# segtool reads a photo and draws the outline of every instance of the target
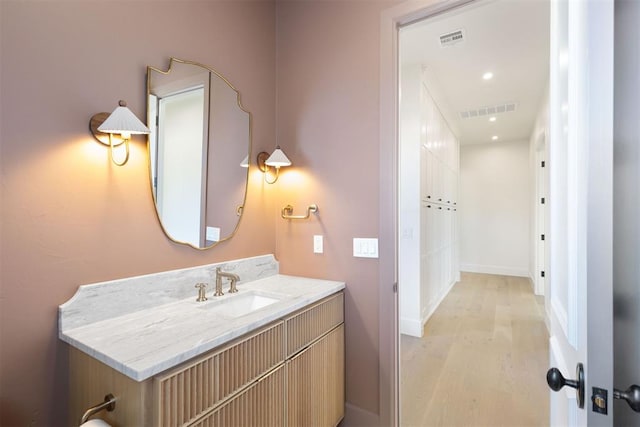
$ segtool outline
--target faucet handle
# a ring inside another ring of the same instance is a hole
[[[230,280],[230,284],[229,293],[237,293],[238,291],[237,287],[236,286],[237,283],[236,283],[238,279],[236,277],[232,277]]]
[[[207,284],[205,283],[198,283],[194,286],[199,289],[198,290],[198,296],[196,300],[198,302],[202,302],[207,300],[206,293],[206,288]]]

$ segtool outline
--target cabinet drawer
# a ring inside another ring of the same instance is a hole
[[[192,427],[230,427],[234,426],[243,427],[281,427],[285,425],[284,397],[285,393],[285,383],[284,364],[227,402],[210,414],[192,424]]]
[[[284,322],[278,322],[230,344],[193,360],[187,364],[155,377],[154,384],[156,426],[171,427],[187,425],[213,408],[226,398],[275,367],[284,360]]]
[[[308,345],[316,339],[326,333],[340,324],[344,322],[344,292],[339,292],[324,299],[300,311],[285,319],[286,327],[286,339],[287,357],[291,356]]]

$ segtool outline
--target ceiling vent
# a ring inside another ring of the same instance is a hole
[[[486,116],[489,115],[494,115],[503,113],[514,112],[517,108],[517,103],[507,103],[505,104],[499,104],[491,106],[486,106],[475,109],[466,110],[459,113],[459,118],[466,119]]]
[[[459,29],[439,36],[441,49],[443,48],[451,46],[464,41],[465,39],[465,33],[464,29]]]

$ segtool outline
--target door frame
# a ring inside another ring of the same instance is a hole
[[[379,425],[399,425],[399,368],[397,275],[398,219],[397,183],[398,177],[398,32],[400,27],[480,0],[417,0],[404,2],[382,12],[380,20],[380,94],[379,227],[380,249],[379,276]],[[604,312],[612,312],[612,307],[599,307],[607,293],[611,291],[611,241],[602,230],[612,224],[610,214],[592,215],[587,220],[587,258],[592,259],[607,259],[607,265],[602,266],[588,265],[585,272],[590,281],[603,283],[602,287],[589,286],[585,295],[580,295],[583,306],[587,308],[584,313],[575,313],[581,323],[589,326],[588,330],[594,332],[593,340],[587,340],[585,335],[579,338],[587,345],[591,361],[587,361],[592,367],[606,365],[607,356],[598,351],[598,343],[608,340],[606,328],[597,324]],[[586,172],[586,178],[592,187],[587,208],[600,203],[611,203],[611,193],[603,186],[595,185],[607,172],[603,165],[613,156],[606,143],[596,144],[590,141],[590,158],[596,159]],[[597,101],[588,104],[588,114],[593,120],[589,127],[598,140],[606,141],[612,136],[607,134],[612,117],[599,117]],[[592,369],[587,378],[587,391],[593,383],[612,390],[610,366],[606,369]],[[597,34],[588,34],[586,45],[592,55],[613,55],[604,41],[600,41]],[[593,91],[594,100],[604,99],[613,94],[611,88],[593,79],[588,81],[589,90]],[[603,76],[612,80],[613,74],[607,61],[603,61],[590,70],[594,76]],[[590,25],[601,26],[614,25],[606,21],[607,17],[594,13],[583,17]],[[601,313],[593,318],[586,318],[587,312]],[[589,419],[594,415],[589,411],[586,415]]]
[[[397,195],[399,142],[398,135],[398,101],[399,97],[398,42],[399,29],[414,22],[446,12],[480,0],[416,0],[404,2],[381,13],[380,24],[380,80],[379,203],[379,360],[379,425],[390,426],[399,426],[399,353],[397,272],[398,260],[398,199]]]

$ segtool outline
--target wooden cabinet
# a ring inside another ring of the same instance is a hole
[[[286,425],[285,404],[285,393],[286,387],[284,366],[278,366],[275,370],[265,375],[241,392],[201,419],[189,426],[196,427],[265,426],[281,427]]]
[[[340,325],[325,336],[291,358],[286,362],[287,382],[287,416],[288,426],[336,426],[344,415],[344,342],[344,326]]]
[[[222,346],[144,381],[137,382],[72,347],[70,356],[71,424],[77,426],[79,418],[87,408],[101,401],[108,392],[118,398],[114,412],[101,412],[100,417],[114,426],[157,426],[162,427],[195,426],[209,427],[218,426],[271,426],[275,427],[309,425],[330,427],[337,425],[344,415],[344,292],[339,292]]]
[[[250,334],[219,350],[214,351],[154,377],[154,426],[165,427],[185,426],[189,425],[249,385],[257,381],[264,375],[282,364],[284,357],[284,322],[280,321]]]
[[[340,296],[311,307],[286,319],[287,341],[287,359],[286,363],[287,381],[287,425],[292,427],[305,426],[335,427],[344,416],[344,403],[345,399],[344,380],[345,371],[344,356],[343,295]]]

